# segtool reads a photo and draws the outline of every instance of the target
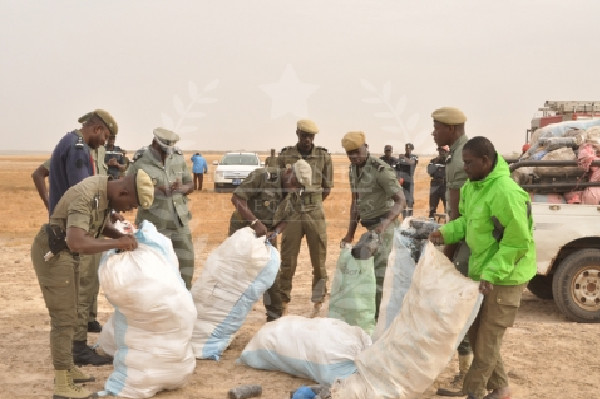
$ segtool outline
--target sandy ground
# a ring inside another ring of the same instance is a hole
[[[53,375],[48,343],[50,326],[49,319],[29,256],[29,247],[33,237],[48,215],[34,189],[30,175],[45,156],[0,156],[0,200],[2,204],[0,234],[0,398],[46,398],[51,396]],[[579,324],[567,321],[558,311],[552,301],[538,299],[526,290],[515,326],[508,330],[502,351],[515,398],[528,399],[574,398],[589,399],[600,397],[600,349],[598,342],[600,324]],[[201,399],[226,398],[229,389],[240,384],[260,384],[263,388],[263,399],[287,399],[297,387],[314,382],[282,373],[257,370],[234,363],[246,344],[265,321],[263,305],[258,302],[220,361],[198,360],[193,376],[183,389],[158,393],[159,398],[192,398]],[[207,256],[226,236],[227,222],[232,209],[229,193],[213,193],[210,174],[205,178],[205,191],[192,193],[190,202],[193,215],[192,229],[194,236],[196,256],[195,278],[200,274]],[[335,156],[335,189],[325,205],[328,222],[328,271],[332,276],[339,251],[339,242],[346,230],[348,213],[347,161],[344,156]],[[311,306],[309,301],[311,270],[307,248],[303,243],[289,313],[308,316]],[[425,216],[428,186],[425,170],[426,159],[422,159],[417,172],[416,215]],[[435,398],[436,387],[449,383],[457,366],[457,358],[453,360],[421,398]],[[113,366],[85,367],[97,380],[87,385],[90,390],[101,390]],[[104,324],[113,310],[101,292],[99,299],[99,321]],[[90,344],[95,342],[98,334],[89,334]],[[217,155],[208,155],[209,163]]]

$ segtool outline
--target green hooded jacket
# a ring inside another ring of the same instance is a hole
[[[485,280],[495,285],[519,285],[527,282],[537,273],[536,252],[532,234],[532,221],[529,195],[511,179],[507,162],[498,153],[496,163],[491,173],[480,181],[467,181],[461,189],[459,207],[460,217],[446,224],[440,228],[445,243],[449,244],[457,242],[464,238],[471,251],[469,262],[469,277],[476,281]]]

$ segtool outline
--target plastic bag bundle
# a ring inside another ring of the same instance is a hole
[[[342,248],[338,260],[330,290],[329,312],[328,317],[342,320],[351,325],[361,327],[369,334],[373,331],[375,324],[375,296],[376,284],[374,270],[374,260],[373,255],[366,259],[356,259],[349,248]]]
[[[237,362],[241,363],[257,369],[276,370],[297,376],[311,379],[321,384],[330,385],[337,378],[343,378],[350,375],[356,371],[354,360],[358,354],[371,344],[371,338],[359,327],[350,325],[340,320],[328,318],[307,318],[299,316],[285,316],[263,326],[248,343]]]
[[[246,318],[253,305],[274,282],[280,265],[279,251],[266,242],[265,237],[257,238],[250,226],[235,232],[210,254],[200,276],[193,286],[191,291],[197,311],[192,340],[195,356],[201,359],[219,359],[222,353],[229,345]]]
[[[174,389],[182,387],[194,370],[196,363],[190,343],[196,311],[192,298],[179,274],[178,263],[170,240],[158,232],[152,223],[145,221],[135,235],[139,245],[135,251],[117,253],[111,250],[103,256],[99,270],[99,281],[108,300],[115,308],[112,324],[114,329],[114,370],[105,384],[105,393],[132,398],[147,398],[164,389]]]
[[[356,359],[357,373],[343,380],[336,381],[331,390],[332,399],[389,399],[418,398],[433,382],[450,361],[459,343],[478,312],[482,298],[478,291],[478,283],[462,276],[453,265],[433,244],[428,243],[413,275],[412,283],[404,299],[401,310],[388,330],[371,346],[363,351]]]

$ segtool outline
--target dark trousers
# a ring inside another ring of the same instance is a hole
[[[193,180],[194,190],[202,190],[203,182],[203,173],[193,173]]]
[[[444,207],[444,211],[446,210],[445,187],[444,183],[436,182],[435,180],[431,180],[430,186],[429,201],[429,218],[433,218],[436,212],[436,210],[440,201],[442,202]]]

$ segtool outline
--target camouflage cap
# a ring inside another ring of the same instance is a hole
[[[142,169],[138,169],[138,170],[135,176],[136,196],[139,205],[144,209],[149,209],[153,203],[154,197],[154,186],[152,180],[146,172]]]
[[[300,131],[311,134],[315,134],[319,133],[319,130],[316,124],[312,121],[307,119],[305,119],[297,121],[297,131]]]
[[[300,185],[306,187],[311,185],[312,179],[312,170],[310,164],[303,159],[299,159],[297,162],[292,165],[292,169]]]
[[[96,109],[93,111],[89,112],[78,119],[78,122],[83,123],[87,122],[92,115],[95,115],[101,119],[108,128],[111,135],[116,135],[118,132],[118,125],[117,123],[110,113],[102,109]]]
[[[441,107],[443,108],[436,109],[431,115],[434,120],[443,123],[447,125],[457,125],[462,124],[466,122],[467,118],[463,112],[459,109],[454,107]]]
[[[180,136],[173,132],[167,129],[159,127],[153,130],[154,138],[161,144],[168,146],[172,146],[176,144],[180,140]]]
[[[347,133],[342,139],[341,143],[345,150],[346,151],[352,151],[357,149],[361,147],[366,142],[365,133],[361,131],[352,131]]]

